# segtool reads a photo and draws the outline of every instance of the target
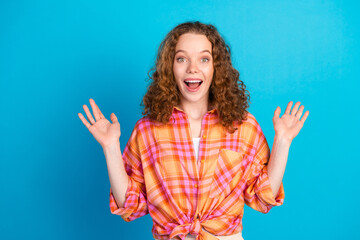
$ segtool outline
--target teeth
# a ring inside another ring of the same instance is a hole
[[[184,82],[189,83],[200,83],[203,81],[199,80],[187,80]]]

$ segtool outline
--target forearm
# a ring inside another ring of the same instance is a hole
[[[275,197],[276,197],[282,181],[287,163],[288,155],[291,143],[286,139],[279,137],[275,135],[273,146],[271,152],[270,158],[267,166],[269,179],[270,181],[274,196]]]
[[[125,200],[125,195],[127,190],[128,184],[128,176],[125,169],[121,152],[120,146],[120,142],[115,142],[115,143],[104,148],[103,148],[106,159],[107,166],[110,183],[112,192],[117,203],[119,208],[123,207]]]

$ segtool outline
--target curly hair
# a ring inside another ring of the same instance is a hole
[[[179,38],[182,34],[191,33],[205,35],[212,45],[212,49],[214,73],[212,82],[209,91],[209,105],[215,107],[219,115],[219,122],[226,128],[228,132],[233,133],[237,128],[233,127],[234,121],[238,121],[240,125],[247,117],[247,108],[249,107],[250,97],[245,85],[239,78],[240,74],[232,65],[229,47],[214,26],[210,24],[204,24],[197,21],[195,22],[186,22],[179,25],[172,29],[161,43],[157,53],[155,66],[150,69],[148,73],[149,80],[152,80],[144,97],[141,104],[144,109],[142,113],[145,116],[162,123],[168,123],[174,107],[180,105],[180,92],[176,83],[173,71],[173,67],[175,52],[175,48]]]

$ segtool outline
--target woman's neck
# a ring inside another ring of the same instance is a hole
[[[197,120],[201,120],[203,116],[207,113],[208,109],[208,102],[207,100],[205,101],[195,103],[183,101],[180,104],[180,106],[185,113],[187,114],[190,119]]]

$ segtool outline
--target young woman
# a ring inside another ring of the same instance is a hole
[[[244,84],[239,78],[239,72],[232,67],[230,56],[230,50],[214,26],[195,22],[189,22],[178,25],[170,31],[160,46],[154,71],[150,75],[152,82],[143,100],[144,117],[138,120],[122,155],[120,148],[120,125],[114,113],[110,114],[111,124],[103,115],[93,99],[90,100],[95,121],[86,105],[83,106],[90,124],[80,112],[79,117],[103,148],[106,159],[111,187],[110,192],[110,212],[119,215],[128,222],[150,213],[153,220],[152,234],[155,239],[194,239],[201,240],[242,239],[242,220],[244,203],[258,211],[266,213],[273,207],[283,204],[284,192],[282,181],[291,142],[301,129],[309,113],[307,110],[300,121],[304,108],[298,101],[290,113],[292,102],[288,103],[285,113],[280,119],[280,107],[276,108],[273,119],[275,138],[271,153],[265,137],[255,117],[247,111],[249,96]]]

